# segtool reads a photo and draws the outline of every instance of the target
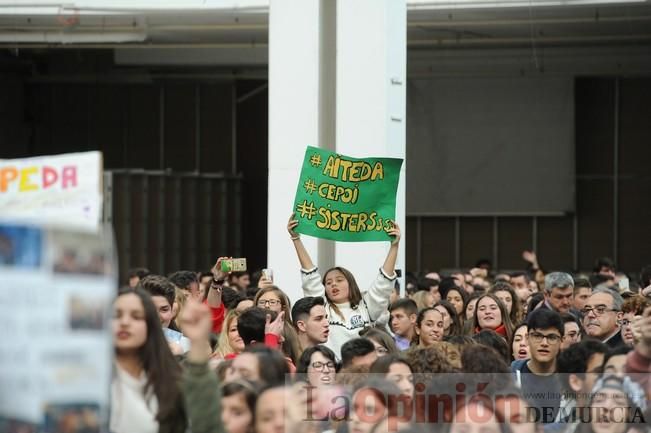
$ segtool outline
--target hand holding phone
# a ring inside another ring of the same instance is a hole
[[[246,258],[234,258],[230,259],[223,259],[221,262],[221,270],[224,272],[243,272],[247,270]]]

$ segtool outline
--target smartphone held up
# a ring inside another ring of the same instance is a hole
[[[234,258],[232,259],[225,259],[221,261],[221,271],[226,272],[243,272],[247,270],[247,265],[246,258]]]

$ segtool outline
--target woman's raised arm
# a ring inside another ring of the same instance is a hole
[[[293,243],[300,263],[301,268],[305,270],[310,270],[316,268],[312,260],[304,246],[300,238],[300,234],[297,233],[293,230],[298,226],[299,222],[298,220],[294,219],[295,215],[294,212],[290,217],[287,227],[288,232]]]

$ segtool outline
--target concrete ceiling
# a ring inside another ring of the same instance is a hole
[[[410,49],[417,50],[446,47],[457,48],[489,47],[493,48],[538,46],[562,46],[624,44],[637,44],[651,41],[651,2],[551,6],[484,8],[458,8],[463,1],[453,2],[458,6],[445,8],[446,2],[429,2],[415,0],[410,2],[408,17],[408,43]],[[42,47],[65,44],[77,47],[106,44],[117,47],[123,44],[132,44],[160,47],[190,47],[237,48],[266,47],[268,40],[268,12],[260,8],[213,10],[209,12],[168,10],[96,14],[85,14],[73,9],[61,10],[56,14],[9,14],[0,6],[0,46]],[[501,2],[508,4],[514,0],[506,0]],[[472,3],[482,5],[481,0]]]

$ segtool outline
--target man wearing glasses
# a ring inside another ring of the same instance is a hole
[[[555,311],[545,308],[541,308],[532,312],[527,321],[528,329],[527,339],[530,351],[531,360],[517,360],[512,363],[511,369],[515,376],[516,383],[521,387],[523,393],[531,402],[536,411],[536,421],[545,424],[554,422],[561,399],[561,383],[556,373],[557,369],[556,360],[561,348],[564,332],[564,324],[560,315]]]
[[[611,348],[617,347],[624,344],[621,334],[621,322],[623,315],[621,311],[623,303],[622,297],[617,293],[609,289],[595,289],[582,310],[584,327],[588,336],[592,337],[601,341]]]

